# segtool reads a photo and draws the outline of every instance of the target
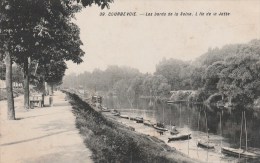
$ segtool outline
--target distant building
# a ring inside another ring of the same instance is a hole
[[[22,88],[23,87],[22,83],[13,82],[13,88]],[[5,89],[6,88],[6,84],[5,80],[0,80],[0,89]]]

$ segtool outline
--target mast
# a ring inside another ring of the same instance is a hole
[[[200,115],[201,107],[199,107],[199,111],[198,120],[198,132],[200,128]]]
[[[243,124],[243,110],[242,112],[241,122],[241,126],[240,139],[240,148],[241,150],[242,142],[242,138]]]
[[[209,139],[208,130],[207,119],[206,108],[204,107],[205,121],[206,125],[207,137],[207,144],[209,147]],[[207,149],[207,163],[208,161],[208,147]]]
[[[181,104],[180,102],[179,107],[180,113],[179,122],[179,126],[181,126]]]
[[[247,150],[247,130],[246,117],[246,112],[244,110],[244,115],[245,127],[246,141],[246,152]]]
[[[223,136],[222,129],[222,116],[223,110],[221,108],[220,117],[220,125],[221,139],[221,149],[222,147],[222,134]]]
[[[163,107],[163,124],[164,122],[164,105]]]

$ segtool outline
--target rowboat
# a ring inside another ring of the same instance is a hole
[[[249,152],[243,149],[238,149],[226,147],[222,147],[221,150],[222,153],[225,154],[238,157],[248,158],[252,158],[252,159],[260,157],[256,154],[251,152]]]
[[[109,111],[111,110],[106,107],[102,106],[101,108],[101,112],[111,112]]]
[[[134,120],[138,123],[143,123],[143,117],[135,117]]]
[[[197,146],[202,148],[213,149],[214,148],[214,144],[210,143],[211,142],[199,140],[197,143]]]
[[[154,123],[153,123],[149,120],[144,120],[143,124],[147,126],[153,127]]]
[[[119,115],[120,119],[121,118],[129,119],[129,116],[127,115]]]
[[[135,121],[135,117],[129,117],[129,120]]]
[[[106,109],[102,109],[99,111],[104,112],[110,112],[110,110],[108,109],[104,110]]]
[[[179,131],[177,130],[171,130],[170,133],[171,135],[175,135],[179,134]]]
[[[251,147],[246,147],[242,146],[242,148],[246,149],[247,148],[247,151],[253,153],[255,153],[260,159],[260,149],[258,148]]]
[[[177,135],[170,138],[168,138],[168,142],[172,141],[185,140],[191,139],[191,134],[179,134],[181,135]]]
[[[156,125],[153,125],[154,128],[161,131],[167,131],[169,130],[164,127],[158,127],[158,125],[154,124]]]
[[[121,114],[119,113],[111,113],[115,116],[119,116]]]
[[[120,112],[116,110],[112,110],[111,113],[111,114],[115,116],[119,116],[120,114]]]

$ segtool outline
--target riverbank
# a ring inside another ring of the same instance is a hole
[[[184,162],[189,163],[198,162],[187,157],[181,154],[174,149],[170,147],[160,140],[155,137],[139,133],[134,131],[130,128],[120,123],[115,120],[106,118],[99,112],[93,109],[90,105],[85,102],[78,96],[74,94],[68,93],[69,101],[73,107],[73,111],[76,117],[76,125],[84,139],[86,146],[92,150],[93,154],[92,156],[95,162],[145,162],[150,163],[150,162],[179,163]]]

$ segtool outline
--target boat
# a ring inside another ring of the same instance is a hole
[[[127,115],[121,115],[120,113],[119,117],[122,118],[129,119],[129,116]]]
[[[179,131],[177,130],[175,125],[172,125],[170,132],[171,135],[175,135],[179,134]],[[171,123],[171,122],[170,121],[170,123]]]
[[[259,157],[257,154],[250,152],[247,151],[242,149],[238,149],[227,147],[222,147],[221,150],[222,153],[225,154],[238,157],[249,158],[254,159]]]
[[[110,112],[110,109],[106,108],[108,107],[101,106],[101,112]]]
[[[170,133],[171,135],[175,135],[179,134],[179,131],[175,129],[176,130],[171,130]]]
[[[206,110],[204,110],[204,112],[206,120],[206,128],[207,132],[206,130],[207,134],[207,140],[201,140],[199,139],[197,143],[197,146],[203,148],[210,149],[214,149],[215,148],[213,143],[210,143],[209,138],[208,128],[208,124]]]
[[[135,117],[134,120],[138,123],[143,123],[144,119],[143,121],[143,117]]]
[[[158,130],[163,131],[168,131],[168,129],[166,129],[164,125],[161,123],[156,123],[158,124],[154,124],[153,127]]]
[[[147,126],[153,127],[154,123],[153,123],[149,120],[145,120],[144,119],[143,124]]]
[[[197,143],[197,146],[203,148],[212,149],[216,148],[214,146],[214,144],[210,143],[211,142],[199,140]]]
[[[110,110],[108,109],[101,109],[101,112],[110,112]]]
[[[242,111],[241,124],[240,143],[240,147],[238,148],[222,147],[221,146],[221,151],[224,155],[225,154],[238,157],[241,158],[239,157],[248,158],[254,159],[256,158],[260,158],[260,151],[258,154],[256,150],[254,151],[256,152],[250,152],[252,151],[252,147],[251,150],[247,146],[247,134],[246,115],[245,111],[246,110]],[[242,131],[243,125],[245,125],[246,144],[245,149],[242,149]],[[246,123],[244,124],[243,124],[243,120]]]
[[[120,114],[121,113],[117,110],[113,110],[112,109],[111,114],[115,116],[119,116]]]
[[[135,118],[133,117],[129,117],[129,119],[135,121]]]
[[[120,113],[111,113],[115,116],[120,116]]]
[[[168,138],[168,142],[172,141],[185,140],[191,139],[191,134],[182,134],[178,135]]]
[[[256,153],[254,154],[258,155],[259,159],[260,157],[260,149],[258,148],[251,147],[247,147],[247,151],[251,152],[252,153]],[[242,146],[242,148],[246,149],[246,147]]]

